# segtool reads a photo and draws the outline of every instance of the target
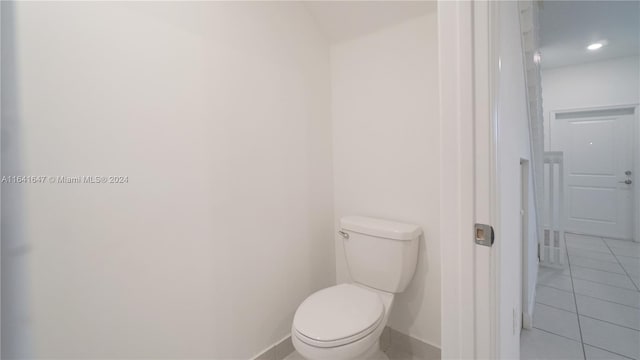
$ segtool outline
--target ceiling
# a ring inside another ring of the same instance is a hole
[[[436,10],[436,1],[306,1],[305,3],[321,29],[333,43],[347,40],[373,32],[381,28],[395,24]]]
[[[551,1],[545,0],[542,5],[540,16],[541,33],[541,68],[550,68],[603,60],[617,57],[637,55],[640,53],[640,2],[634,1]],[[597,51],[589,51],[585,48],[591,43],[606,40],[608,44]]]

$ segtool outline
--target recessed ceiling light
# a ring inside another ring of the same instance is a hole
[[[599,42],[595,43],[593,43],[588,46],[587,49],[592,51],[597,50],[603,47],[603,44]]]

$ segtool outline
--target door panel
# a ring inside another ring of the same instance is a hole
[[[569,148],[565,155],[569,161],[567,162],[570,175],[605,175],[614,176],[615,166],[614,167],[615,155],[615,119],[597,121],[574,121],[568,120]]]
[[[565,221],[567,231],[617,238],[629,239],[633,237],[633,184],[622,183],[627,177],[624,172],[630,169],[633,173],[633,122],[635,117],[633,113],[621,113],[618,108],[609,112],[600,110],[592,112],[584,111],[573,113],[563,113],[559,116],[553,116],[551,127],[552,132],[551,141],[553,150],[563,151],[565,164],[565,202],[567,211]]]
[[[616,193],[616,189],[610,189],[599,187],[591,187],[569,186],[569,217],[573,220],[596,221],[608,223],[615,223],[616,219],[616,208],[617,204]],[[592,206],[595,202],[599,206]]]

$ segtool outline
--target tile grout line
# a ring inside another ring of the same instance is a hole
[[[595,345],[589,344],[585,344],[591,347],[596,348],[600,350],[604,351],[617,355],[626,359],[635,360],[635,359],[629,357],[607,349]]]
[[[627,271],[619,260],[615,253],[613,253],[613,252],[609,246],[603,238],[603,241],[618,263],[618,265],[622,268],[625,273],[627,277],[631,282],[636,289],[636,291],[640,292],[640,290]]]
[[[640,329],[637,329],[629,327],[625,325],[623,325],[606,320],[605,320],[582,314],[577,314],[580,316],[594,320],[602,322],[613,325],[619,327],[624,328],[635,331],[640,333]]]
[[[621,255],[617,255],[613,254],[617,257],[622,257],[626,259],[634,259],[640,261],[640,257],[634,256]]]
[[[631,282],[633,284],[634,288],[625,287],[620,286],[616,285],[613,285],[609,283],[597,281],[576,276],[575,279],[585,281],[589,281],[595,283],[617,288],[635,292],[636,292],[640,291],[636,289],[633,289],[636,288],[635,283],[626,275],[627,277]],[[621,276],[625,276],[625,274],[616,274]]]
[[[576,309],[576,315],[578,326],[580,337],[580,342],[582,349],[583,355],[583,359],[586,360],[586,353],[582,331],[580,321],[579,309],[578,306],[575,291],[574,281],[572,273],[570,256],[569,258],[568,253],[568,248],[566,242],[566,233],[565,236],[565,251],[567,255],[567,265],[568,265],[571,282],[573,296],[574,300],[574,304]]]
[[[569,293],[573,293],[572,292],[571,290],[567,290],[563,289],[548,285],[544,284],[541,284],[539,283],[535,285],[538,286],[545,287],[549,288],[565,292]]]
[[[576,267],[582,268],[584,269],[600,271],[610,273],[610,274],[625,275],[625,273],[615,272],[607,270],[600,269],[582,265],[573,265]],[[610,264],[614,264],[612,261]],[[624,272],[624,269],[623,270]]]
[[[589,347],[614,354],[629,360],[629,357],[607,349],[594,345],[585,342],[582,329],[581,318],[584,317],[584,320],[590,319],[633,331],[640,332],[640,330],[605,320],[590,316],[581,314],[577,302],[577,295],[579,295],[611,304],[615,304],[633,310],[640,310],[640,307],[638,307],[614,301],[576,292],[575,287],[575,280],[581,280],[585,286],[589,283],[596,285],[609,286],[612,292],[614,288],[629,291],[632,293],[619,293],[625,296],[622,300],[626,300],[626,295],[640,292],[640,284],[636,283],[627,270],[622,264],[619,256],[614,253],[611,246],[601,237],[597,237],[603,243],[609,253],[594,250],[571,246],[565,240],[565,248],[568,267],[568,275],[559,273],[558,276],[567,276],[571,282],[571,289],[556,287],[552,284],[544,284],[538,283],[535,285],[567,293],[571,293],[574,299],[575,312],[539,301],[535,301],[535,303],[567,313],[575,313],[580,337],[578,340],[547,330],[538,328],[534,326],[534,328],[540,331],[572,341],[579,341],[582,348],[583,359],[587,360],[586,353],[586,348]],[[613,285],[606,282],[595,281],[588,278],[584,278],[576,277],[573,273],[574,267],[578,267],[577,271],[581,269],[596,271],[608,274],[620,275],[625,278],[631,281],[633,287],[625,287]],[[600,258],[576,255],[592,261],[596,261],[609,264],[616,264],[622,269],[623,273],[574,264],[569,254],[570,250],[584,250],[596,256],[599,254],[603,257],[607,256],[605,261]],[[609,254],[614,257],[611,260]]]
[[[571,257],[576,258],[576,257],[585,259],[589,260],[593,260],[598,261],[609,264],[617,264],[617,262],[615,259],[611,260],[604,260],[601,258],[592,257],[588,256],[578,255],[569,255],[569,257]],[[605,255],[607,255],[603,253],[599,253],[597,254]]]
[[[632,309],[640,310],[640,307],[638,307],[621,303],[607,299],[602,298],[595,296],[590,295],[581,293],[575,293],[575,295],[579,295],[584,297],[588,297],[594,299],[604,301],[610,303],[619,305],[631,308]],[[560,291],[567,293],[573,294],[573,292],[568,290],[562,289],[547,285],[542,284],[538,284],[535,286],[539,286],[548,288]],[[625,290],[632,291],[634,290],[626,289]],[[589,281],[587,280],[581,280],[584,281]],[[545,305],[549,306],[550,305],[544,304]]]
[[[596,281],[589,279],[582,278],[578,277],[574,278],[581,281],[586,281],[597,284],[604,285],[611,287],[615,287],[615,288],[634,292],[638,292],[638,290],[631,288],[627,288],[615,285],[608,283]],[[570,278],[574,277],[571,275],[558,274],[555,276],[562,276]],[[543,284],[537,284],[549,287],[553,287],[554,286]],[[570,291],[569,290],[565,290],[558,288],[555,289],[566,291]],[[619,275],[626,275],[624,274],[616,274]],[[631,279],[628,275],[629,279]],[[632,282],[633,284],[633,280],[631,280]],[[634,282],[634,286],[635,288],[635,284]]]
[[[593,299],[598,300],[612,304],[623,306],[634,310],[639,310],[640,312],[640,307],[637,307],[621,303],[614,301],[593,296],[579,293],[574,294],[577,295]],[[632,291],[634,290],[630,290],[628,291]]]
[[[552,305],[547,304],[542,302],[536,301],[534,302],[537,304],[538,304],[553,308],[557,310],[559,310],[575,314],[577,314],[577,312],[576,312],[562,308]]]
[[[592,246],[581,244],[577,244],[569,243],[565,245],[567,246],[569,250],[574,251],[578,250],[579,251],[584,250],[593,253],[607,253],[607,252],[603,250],[609,250],[602,246]]]
[[[614,287],[618,289],[621,289],[634,292],[638,292],[639,291],[632,288],[621,287],[623,286],[611,285],[613,284],[598,281],[594,281],[594,280],[577,277],[575,277],[575,279],[583,281],[587,281],[598,284],[605,285],[610,287]],[[623,274],[617,274],[620,275],[625,275]],[[626,276],[630,279],[630,277]],[[635,284],[634,282],[634,286],[635,288]],[[632,279],[631,282],[633,283]]]
[[[564,335],[558,334],[549,330],[544,329],[533,326],[533,329],[535,329],[549,334],[564,338],[565,339],[570,340],[577,343],[581,343],[581,341],[574,339]]]

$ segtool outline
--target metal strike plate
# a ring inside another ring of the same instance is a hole
[[[494,242],[494,231],[491,225],[484,224],[480,224],[476,223],[474,227],[474,236],[476,244],[486,246],[492,246]]]

